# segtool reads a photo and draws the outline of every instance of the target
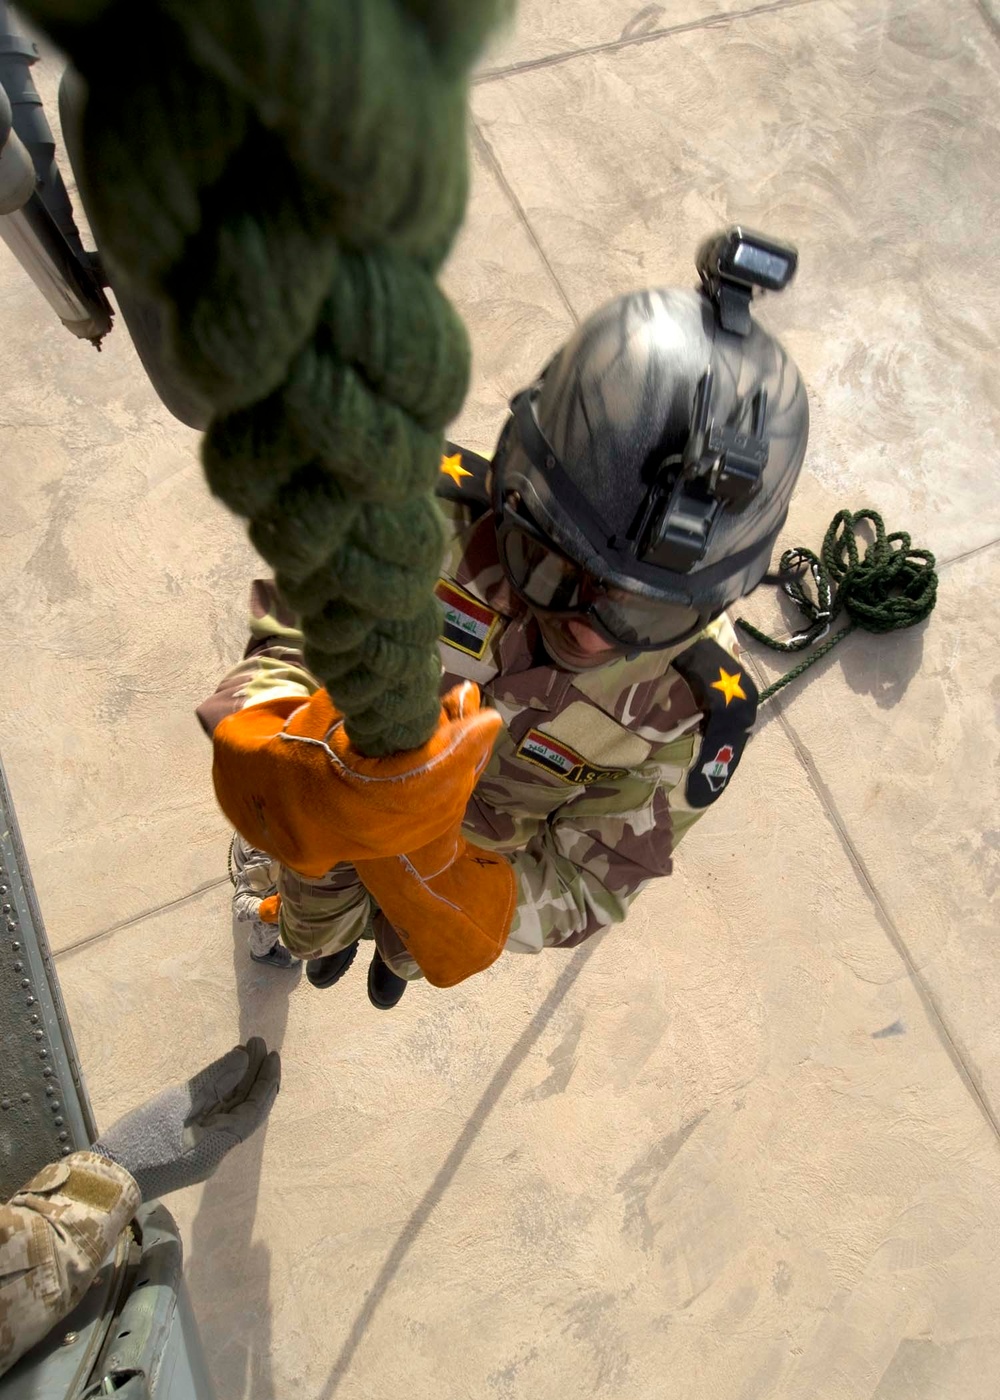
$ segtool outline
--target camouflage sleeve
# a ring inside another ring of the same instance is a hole
[[[0,1207],[0,1374],[10,1366],[76,1306],[140,1203],[140,1191],[130,1174],[113,1162],[89,1152],[78,1152],[44,1168],[10,1202]]]
[[[513,951],[537,951],[550,946],[574,946],[624,918],[632,901],[650,879],[671,873],[673,853],[679,840],[701,813],[691,811],[683,797],[683,783],[696,741],[688,734],[620,781],[597,784],[559,808],[536,832],[525,848],[512,857],[519,888],[518,906],[508,946]]]
[[[196,715],[209,737],[223,718],[249,705],[277,698],[299,695],[305,698],[314,693],[319,684],[305,666],[302,654],[303,637],[296,619],[282,604],[273,580],[255,580],[251,589],[249,621],[250,638],[242,660],[223,677],[214,693],[198,706]]]

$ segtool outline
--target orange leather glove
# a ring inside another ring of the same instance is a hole
[[[218,801],[229,820],[247,841],[309,878],[319,878],[340,861],[356,862],[418,849],[459,825],[477,779],[488,762],[493,742],[502,722],[496,711],[483,707],[478,687],[467,681],[445,695],[437,730],[422,748],[382,758],[364,757],[351,747],[338,711],[323,688],[303,703],[302,697],[286,697],[247,707],[223,719],[213,733],[213,778]]]
[[[509,934],[516,903],[516,881],[513,868],[503,856],[467,843],[457,823],[450,832],[414,851],[394,858],[357,862],[357,872],[429,982],[436,987],[450,987],[490,966],[500,956]]]
[[[274,894],[261,900],[257,912],[258,918],[264,923],[277,925],[280,921],[281,894]]]

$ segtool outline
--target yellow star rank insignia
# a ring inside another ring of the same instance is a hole
[[[719,680],[712,683],[711,688],[718,690],[725,696],[726,706],[734,699],[747,699],[746,695],[741,685],[742,673],[729,674],[724,668],[719,667]]]
[[[463,478],[470,478],[473,474],[462,466],[461,453],[456,453],[449,456],[443,456],[440,465],[440,472],[447,475],[460,487]]]
[[[701,747],[688,772],[685,793],[688,802],[696,811],[708,807],[727,789],[740,761],[754,724],[758,705],[758,695],[751,673],[740,669],[727,670],[735,661],[714,639],[703,638],[673,660],[673,665],[687,684],[703,715]]]

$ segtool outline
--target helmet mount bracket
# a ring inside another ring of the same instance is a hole
[[[678,572],[687,572],[705,557],[714,530],[725,508],[742,509],[759,490],[769,451],[765,431],[767,408],[766,390],[761,388],[753,399],[750,431],[717,422],[712,413],[714,374],[710,366],[701,378],[696,393],[691,429],[679,473],[674,465],[661,474],[660,505],[645,513],[649,523],[639,550],[643,561]]]

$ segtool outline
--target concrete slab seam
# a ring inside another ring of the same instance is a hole
[[[515,214],[528,236],[563,304],[575,325],[579,325],[580,319],[552,265],[524,209],[505,176],[502,166],[492,146],[477,123],[473,120],[472,127],[473,142],[490,168]]]
[[[996,39],[1000,42],[1000,0],[977,0],[977,5],[987,25]]]
[[[743,11],[726,11],[676,25],[659,28],[558,53],[525,60],[495,69],[487,69],[473,76],[473,87],[540,69],[556,66],[575,59],[602,53],[610,53],[703,29],[726,27],[729,23],[823,2],[820,0],[773,0],[773,3],[762,4]]]
[[[80,950],[124,930],[170,910],[179,908],[207,892],[230,883],[227,875],[217,879],[204,882],[190,891],[162,904],[142,911],[53,952],[53,958],[57,960],[69,954]]]
[[[851,837],[831,791],[823,779],[807,747],[791,724],[780,701],[770,701],[776,710],[776,717],[793,748],[811,786],[827,816],[886,937],[903,963],[909,979],[942,1046],[993,1135],[1000,1141],[1000,1122],[964,1056],[933,993],[918,968],[861,854]],[[753,656],[747,658],[762,684],[767,685],[767,678]]]

